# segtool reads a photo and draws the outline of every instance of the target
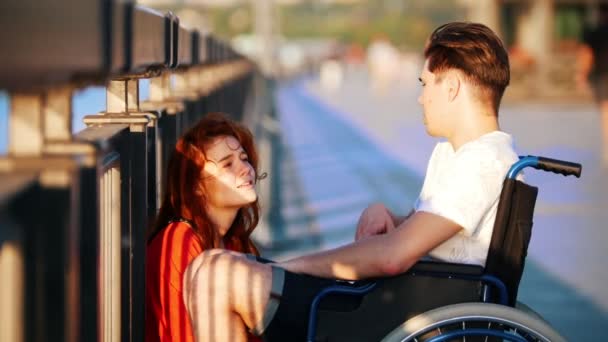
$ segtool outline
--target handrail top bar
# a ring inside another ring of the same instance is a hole
[[[193,63],[198,65],[205,64],[208,59],[206,43],[206,36],[210,33],[202,32],[196,30],[192,30],[193,48]]]
[[[5,53],[0,54],[0,89],[21,92],[40,91],[52,86],[71,84],[78,88],[96,84],[105,84],[109,79],[125,77],[148,77],[152,71],[227,61],[239,57],[228,44],[209,34],[190,29],[179,23],[179,17],[170,12],[165,13],[131,2],[116,0],[56,0],[40,5],[38,0],[22,0],[0,5],[0,43]]]
[[[127,15],[125,19],[129,28],[125,33],[127,41],[131,43],[127,45],[128,50],[127,54],[131,57],[129,63],[127,73],[132,74],[137,74],[146,73],[150,68],[161,69],[169,67],[171,62],[171,45],[170,18],[168,15],[139,5],[136,5]]]
[[[193,42],[193,37],[194,31],[188,29],[181,24],[178,26],[177,39],[177,63],[175,67],[180,66],[187,66],[197,64],[195,57]]]
[[[15,196],[20,192],[31,186],[37,179],[37,174],[31,171],[29,172],[14,173],[8,174],[3,174],[0,169],[0,174],[2,174],[0,178],[0,207],[4,207],[5,203]]]
[[[75,140],[79,141],[88,142],[93,144],[103,151],[106,150],[111,149],[113,144],[113,140],[119,137],[129,129],[129,124],[113,124],[108,124],[92,126],[87,127],[75,135]]]
[[[89,157],[88,152],[84,155],[80,154],[47,154],[40,156],[21,156],[17,157],[9,156],[4,156],[0,157],[0,174],[4,177],[3,173],[12,174],[18,174],[54,170],[73,170],[85,166],[89,166],[91,162],[90,158],[82,158],[85,157]]]
[[[140,11],[149,13],[151,15],[162,17],[166,14],[162,12],[152,8],[139,4],[135,4],[134,7],[135,9]]]
[[[46,1],[42,4],[37,0],[21,0],[17,1],[1,2],[0,9],[0,44],[4,53],[0,54],[0,88],[19,91],[78,80],[81,84],[85,79],[92,83],[101,83],[106,75],[120,71],[124,66],[124,56],[112,44],[122,45],[119,35],[115,37],[112,31],[121,29],[122,20],[115,20],[124,16],[124,5],[116,2],[99,0],[64,0]]]

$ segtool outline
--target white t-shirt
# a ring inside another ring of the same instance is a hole
[[[503,182],[509,169],[519,159],[514,150],[511,136],[503,132],[493,131],[465,144],[455,151],[449,142],[442,142],[437,144],[430,158],[422,189],[414,210],[432,213],[448,219],[460,225],[463,230],[430,252],[430,256],[443,261],[468,264],[485,265]]]

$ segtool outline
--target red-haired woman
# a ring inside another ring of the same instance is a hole
[[[194,341],[191,324],[183,300],[183,274],[189,263],[205,249],[222,248],[257,255],[259,254],[249,237],[259,221],[259,208],[255,186],[258,179],[258,159],[250,130],[218,113],[213,113],[206,116],[178,140],[170,160],[166,177],[166,187],[162,205],[148,239],[146,262],[146,341]]]

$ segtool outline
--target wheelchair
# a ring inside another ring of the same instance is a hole
[[[425,341],[429,342],[450,341],[566,341],[540,315],[516,300],[532,230],[532,221],[538,188],[517,180],[517,175],[526,167],[566,175],[580,176],[582,168],[580,164],[535,156],[522,157],[510,169],[504,181],[485,267],[433,261],[420,261],[405,273],[394,277],[340,284],[328,287],[318,293],[311,305],[308,327],[307,342],[358,341]]]

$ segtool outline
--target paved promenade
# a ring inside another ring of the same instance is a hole
[[[416,101],[419,89],[415,77],[407,84],[397,84],[384,94],[375,94],[368,89],[366,73],[358,72],[347,75],[343,87],[330,92],[322,90],[314,79],[281,85],[276,96],[283,138],[281,166],[281,209],[283,225],[273,228],[279,249],[273,251],[275,258],[291,256],[315,249],[331,247],[352,241],[356,222],[361,210],[373,201],[383,201],[394,211],[405,212],[410,209],[420,189],[429,155],[436,141],[426,135],[421,120],[421,109]],[[519,298],[536,310],[569,339],[575,341],[608,341],[608,276],[605,265],[608,255],[608,231],[605,224],[608,218],[608,169],[599,166],[599,118],[593,105],[527,105],[506,103],[500,114],[502,129],[513,134],[519,153],[539,155],[583,163],[582,179],[529,170],[526,175],[528,182],[540,187],[533,236]]]

